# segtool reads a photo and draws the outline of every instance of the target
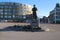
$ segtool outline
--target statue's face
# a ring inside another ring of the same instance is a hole
[[[34,6],[35,8],[35,5]]]

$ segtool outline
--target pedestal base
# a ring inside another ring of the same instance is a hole
[[[38,20],[32,20],[31,25],[33,28],[38,28],[39,26]]]

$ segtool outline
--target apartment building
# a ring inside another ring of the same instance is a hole
[[[50,12],[49,19],[50,23],[60,23],[60,4],[58,3],[57,3],[54,9]]]
[[[32,14],[32,10],[31,12],[32,8],[30,5],[22,4],[22,3],[10,2],[0,2],[0,20],[20,20],[26,18],[26,15],[28,15]]]

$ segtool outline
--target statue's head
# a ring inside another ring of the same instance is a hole
[[[35,7],[35,3],[33,6]]]

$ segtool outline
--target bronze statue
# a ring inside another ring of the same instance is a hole
[[[35,4],[33,8],[32,7],[33,15],[33,19],[37,19],[37,14],[36,16],[37,7],[36,9]]]

